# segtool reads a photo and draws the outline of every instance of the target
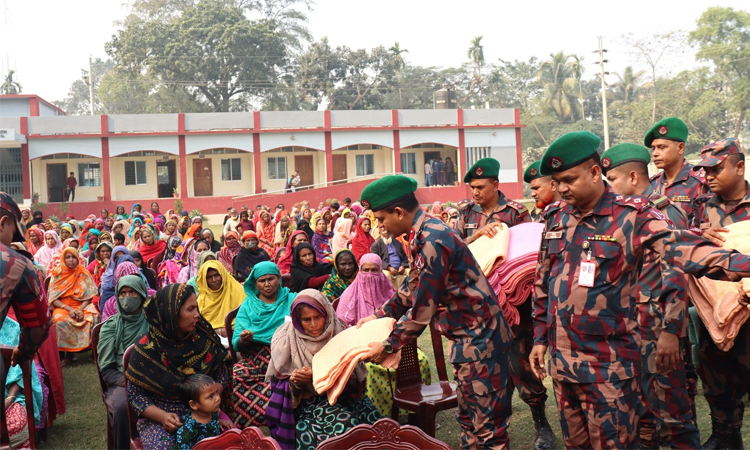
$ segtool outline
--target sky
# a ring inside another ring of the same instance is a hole
[[[593,77],[598,71],[598,36],[602,36],[608,62],[605,66],[609,72],[621,72],[628,64],[643,69],[647,67],[622,44],[622,36],[629,33],[644,38],[680,29],[691,30],[702,13],[710,6],[724,6],[750,11],[747,0],[674,1],[632,0],[628,2],[536,0],[532,1],[474,0],[467,1],[424,0],[317,0],[314,10],[308,13],[308,26],[315,40],[327,36],[332,46],[346,45],[352,48],[371,48],[379,45],[390,46],[396,41],[409,52],[404,57],[409,64],[442,67],[458,66],[467,61],[467,50],[474,36],[483,36],[485,60],[489,63],[505,60],[525,60],[532,56],[544,59],[559,51],[584,56],[585,78]],[[106,58],[105,45],[117,31],[117,21],[125,17],[127,9],[122,0],[0,0],[0,75],[14,69],[25,94],[36,94],[50,101],[63,99],[73,81],[81,77],[81,69],[87,68],[89,56]],[[663,72],[674,72],[697,65],[691,50],[687,49],[660,63]],[[613,83],[617,78],[610,74],[606,80]]]

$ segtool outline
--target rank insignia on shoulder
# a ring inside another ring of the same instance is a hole
[[[613,236],[607,235],[595,235],[593,236],[588,238],[589,241],[601,241],[612,242],[616,242],[616,240]]]
[[[690,197],[691,196],[687,196],[683,195],[681,196],[672,196],[671,200],[674,202],[690,202],[692,201]]]
[[[521,212],[527,211],[527,208],[522,204],[518,202],[512,200],[508,200],[507,202],[508,206],[510,206],[515,209]]]
[[[545,239],[561,239],[564,232],[560,231],[551,231],[545,233]]]

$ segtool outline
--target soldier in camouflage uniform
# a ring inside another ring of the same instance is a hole
[[[24,227],[20,223],[22,216],[20,209],[9,194],[0,191],[0,327],[4,321],[11,304],[15,311],[21,330],[19,343],[12,356],[12,364],[16,364],[24,360],[33,359],[34,355],[46,338],[51,324],[51,317],[47,303],[43,297],[40,281],[37,275],[37,269],[31,261],[11,247],[11,242],[23,242]]]
[[[697,170],[684,159],[685,144],[688,136],[688,130],[686,124],[677,117],[669,117],[658,122],[647,132],[644,138],[645,146],[652,149],[652,157],[657,168],[663,170],[651,177],[651,184],[655,192],[666,196],[684,210],[690,220],[692,219],[693,211],[693,202],[699,196],[708,192],[703,171],[699,169]]]
[[[507,199],[498,187],[499,162],[492,158],[481,158],[464,175],[464,182],[469,183],[474,200],[460,209],[460,217],[456,224],[455,232],[468,244],[483,234],[493,238],[497,226],[503,223],[509,227],[532,220],[523,204]],[[534,376],[529,365],[529,356],[533,343],[533,325],[531,317],[531,302],[530,298],[523,304],[518,306],[520,323],[512,327],[514,338],[510,356],[512,381],[514,386],[518,388],[520,398],[530,406],[535,427],[534,449],[539,450],[551,449],[554,444],[554,434],[545,415],[545,405],[547,398],[547,391],[543,383]]]
[[[678,283],[683,274],[678,269],[701,276],[737,280],[742,276],[750,276],[750,257],[731,251],[716,248],[712,243],[689,231],[673,230],[663,214],[644,197],[618,196],[602,180],[598,149],[601,140],[590,132],[567,133],[549,146],[542,159],[542,174],[552,174],[563,200],[547,210],[534,294],[535,345],[531,354],[532,368],[540,379],[546,377],[545,354],[550,349],[550,367],[565,444],[570,448],[634,448],[638,444],[637,422],[643,411],[640,388],[641,342],[637,319],[638,286],[644,249],[651,248],[662,259],[662,284]],[[668,373],[677,366],[673,358],[666,358],[657,370]],[[673,319],[666,327],[679,327],[679,319]]]
[[[555,202],[562,199],[555,187],[555,183],[550,176],[545,176],[540,173],[540,166],[541,162],[539,159],[528,166],[524,173],[524,182],[529,183],[531,190],[531,195],[534,199],[536,203],[536,211],[532,213],[532,217],[535,222],[540,222],[543,217],[543,212],[546,207]]]
[[[436,320],[438,329],[451,343],[450,358],[457,383],[458,412],[457,419],[461,428],[461,448],[503,449],[508,447],[509,441],[506,429],[511,411],[512,390],[508,386],[509,362],[508,354],[513,338],[510,328],[503,315],[497,299],[482,271],[467,246],[442,221],[428,216],[421,210],[414,194],[417,186],[415,180],[399,175],[385,177],[367,186],[361,194],[363,207],[373,210],[376,219],[396,237],[408,233],[409,255],[412,269],[408,278],[390,300],[373,315],[361,320],[359,324],[380,317],[392,317],[398,320],[390,337],[385,341],[370,344],[371,350],[364,359],[377,362],[419,336],[432,320]]]
[[[640,448],[658,448],[657,421],[668,429],[673,448],[688,449],[700,448],[700,437],[688,392],[685,366],[690,344],[687,337],[688,313],[687,287],[683,277],[673,278],[680,283],[662,284],[661,257],[655,252],[647,248],[643,254],[643,261],[638,287],[638,322],[642,341],[641,346],[642,362],[641,385],[647,409],[640,419]],[[605,151],[602,157],[603,171],[615,194],[627,196],[640,195],[649,199],[679,229],[688,229],[686,214],[664,196],[654,192],[649,182],[647,166],[650,160],[649,150],[639,145],[626,143],[617,145]],[[673,360],[673,369],[665,372],[660,369],[668,357]]]
[[[704,445],[705,449],[742,448],[741,428],[745,406],[743,398],[749,392],[750,380],[750,323],[745,323],[739,330],[733,347],[728,351],[723,351],[716,346],[702,322],[698,320],[698,344],[699,372],[712,416],[712,434]],[[722,245],[724,239],[721,235],[724,226],[737,222],[750,220],[750,187],[744,178],[745,158],[736,139],[724,139],[707,145],[701,152],[702,160],[698,165],[705,168],[707,181],[712,193],[701,196],[696,201],[692,229],[713,241],[718,245]]]

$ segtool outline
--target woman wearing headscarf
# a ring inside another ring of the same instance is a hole
[[[32,225],[42,225],[43,221],[43,213],[40,211],[34,211],[32,215],[33,217],[32,222],[31,220]]]
[[[198,305],[200,313],[212,326],[219,335],[226,338],[225,321],[226,315],[241,304],[245,297],[244,287],[228,273],[222,264],[215,260],[209,260],[203,264],[197,276],[196,283],[198,287]]]
[[[135,263],[130,260],[125,260],[120,263],[115,270],[114,281],[116,286],[120,279],[126,276],[135,275],[141,278],[146,284],[147,281],[141,270],[137,267]],[[111,297],[102,300],[102,304],[100,308],[102,321],[106,321],[110,317],[116,315],[117,311],[117,297],[116,294]],[[147,286],[146,289],[149,295],[157,292]]]
[[[334,254],[343,249],[347,249],[350,247],[353,236],[351,233],[352,224],[353,224],[352,220],[347,218],[340,218],[336,226],[336,230],[330,242],[331,250]]]
[[[103,231],[99,233],[98,238],[95,243],[93,240],[89,241],[88,249],[84,249],[84,252],[82,253],[86,259],[86,264],[89,264],[95,260],[95,251],[99,244],[104,242],[108,242],[112,243],[113,239],[111,233],[107,231]],[[90,233],[90,236],[95,235],[95,234]]]
[[[233,273],[237,280],[244,282],[249,275],[255,265],[263,261],[270,261],[270,257],[266,251],[260,248],[257,236],[254,231],[247,231],[243,233],[242,242],[242,246],[234,260],[233,265]]]
[[[242,211],[239,216],[240,220],[236,228],[239,235],[240,234],[246,231],[256,231],[253,222],[249,219],[249,215],[248,211]],[[226,237],[226,232],[225,235]]]
[[[274,251],[279,248],[286,247],[288,241],[295,229],[295,225],[292,221],[290,215],[284,210],[279,216],[279,220],[276,224],[274,243]]]
[[[357,223],[356,233],[353,239],[351,248],[358,263],[364,254],[370,253],[371,247],[375,240],[370,233],[371,229],[371,222],[369,217],[361,217]]]
[[[328,300],[317,290],[305,289],[297,295],[291,306],[291,322],[283,323],[274,334],[271,343],[271,357],[266,379],[273,379],[272,398],[266,410],[266,422],[273,436],[285,448],[313,449],[327,439],[340,434],[359,424],[372,424],[382,416],[369,399],[359,393],[361,384],[366,379],[366,370],[362,362],[356,366],[343,393],[334,405],[330,405],[326,395],[318,395],[312,384],[312,359],[333,337],[345,329]],[[276,405],[294,409],[293,417],[279,409]]]
[[[148,297],[146,285],[138,275],[128,275],[119,279],[116,286],[117,298],[116,305],[118,313],[114,315],[101,326],[99,341],[97,347],[98,358],[97,363],[102,379],[106,386],[105,401],[108,405],[107,412],[115,449],[125,449],[130,448],[130,429],[128,417],[127,398],[122,362],[125,350],[148,332],[149,326],[142,312],[142,306]]]
[[[221,385],[222,411],[232,411],[231,393],[228,389],[228,373],[225,361],[227,354],[213,328],[199,313],[196,294],[192,288],[183,284],[170,284],[148,299],[142,308],[150,330],[136,342],[126,373],[128,403],[138,417],[137,428],[145,449],[171,449],[175,442],[174,432],[182,425],[180,418],[189,413],[190,409],[182,399],[182,384],[189,375],[200,373],[205,374]],[[232,426],[223,413],[222,427]]]
[[[129,254],[129,250],[124,246],[115,246],[112,251],[110,261],[102,277],[99,289],[100,295],[100,299],[106,300],[114,296],[115,290],[115,282],[114,277],[117,266],[123,262],[128,261],[134,262],[132,258]],[[104,304],[99,306],[103,308]]]
[[[242,246],[240,242],[238,232],[230,231],[224,235],[224,247],[217,253],[217,259],[224,265],[228,272],[234,275],[235,274],[234,265],[234,261]]]
[[[140,241],[136,243],[133,249],[139,251],[146,265],[150,267],[149,262],[152,262],[153,267],[158,267],[164,257],[167,244],[166,242],[158,238],[158,233],[152,225],[145,225],[141,231]]]
[[[294,251],[294,255],[290,270],[292,283],[291,290],[294,292],[300,292],[306,288],[320,289],[325,283],[331,275],[332,265],[319,262],[315,256],[314,248],[308,243],[303,242],[297,245]]]
[[[291,270],[291,266],[294,256],[294,250],[299,243],[305,242],[309,242],[309,239],[306,233],[302,230],[298,230],[293,233],[288,241],[285,251],[285,254],[279,258],[277,264],[282,274],[288,274]]]
[[[54,269],[61,263],[62,251],[66,248],[71,247],[72,242],[78,242],[73,238],[69,238],[62,243],[60,247],[55,253],[48,265],[45,273],[46,277],[50,277]],[[80,263],[85,265],[84,259],[80,259]]]
[[[73,230],[71,225],[66,223],[65,223],[60,226],[60,240],[63,241],[73,237]]]
[[[440,219],[441,218],[441,214],[443,210],[442,203],[438,201],[435,201],[432,205],[430,213],[433,217]]]
[[[185,248],[180,237],[174,236],[169,239],[165,252],[165,256],[162,262],[158,267],[157,274],[157,287],[162,288],[167,285],[175,283],[179,277],[180,271],[188,264],[182,259]]]
[[[336,255],[334,261],[334,265],[331,276],[322,287],[321,292],[325,296],[332,302],[343,294],[344,290],[351,285],[358,273],[358,265],[354,255],[349,249],[342,249]]]
[[[91,301],[97,295],[97,289],[92,277],[80,263],[80,256],[76,250],[70,247],[63,251],[60,265],[54,270],[49,286],[48,301],[51,307],[54,307],[53,316],[58,342],[58,351],[67,352],[66,361],[70,362],[74,358],[70,353],[87,349],[90,344],[91,329],[98,319],[98,311]]]
[[[309,221],[305,219],[301,219],[297,224],[297,230],[299,230],[303,231],[307,234],[308,238],[308,241],[311,241],[314,234],[314,232],[310,226]]]
[[[167,243],[164,254],[163,261],[166,261],[175,257],[177,250],[181,246],[182,242],[179,236],[172,236],[165,242]]]
[[[212,260],[217,260],[216,254],[208,250],[201,253],[199,258],[198,267],[198,273],[187,281],[186,284],[190,286],[194,289],[196,293],[199,293],[197,282],[197,279],[200,273],[201,268],[207,261]]]
[[[44,240],[44,231],[37,227],[31,227],[26,230],[26,246],[27,250],[33,257],[39,249],[45,245]]]
[[[117,234],[122,234],[125,238],[124,245],[130,245],[130,239],[128,235],[131,227],[130,223],[123,219],[118,220],[113,224],[111,232],[113,236]]]
[[[312,224],[315,230],[315,232],[312,238],[311,243],[315,251],[316,257],[318,261],[326,263],[332,263],[332,255],[330,241],[332,234],[326,231],[326,222],[323,217],[323,215],[319,213],[315,213],[312,218]]]
[[[164,231],[160,235],[160,239],[165,240],[165,241],[172,237],[179,237],[179,233],[177,231],[177,221],[173,219],[169,219],[164,226]]]
[[[245,298],[237,313],[231,344],[240,357],[233,369],[233,392],[237,424],[241,429],[250,426],[265,426],[265,409],[270,400],[271,390],[270,383],[265,380],[271,355],[270,344],[274,333],[284,322],[290,311],[292,302],[296,295],[281,285],[281,274],[277,266],[269,261],[264,261],[255,266],[244,284]]]
[[[215,253],[217,253],[221,250],[222,244],[216,240],[212,231],[210,228],[204,228],[201,232],[202,239],[206,241],[209,245],[209,250]]]
[[[156,272],[151,268],[147,267],[140,252],[136,250],[131,250],[129,253],[133,259],[137,267],[143,275],[145,279],[148,288],[156,290],[157,288],[156,276]]]
[[[57,251],[61,250],[61,243],[57,234],[55,231],[44,231],[44,245],[34,254],[34,260],[39,266],[43,273],[46,273],[46,269]]]
[[[136,213],[140,214],[142,209],[142,208],[141,204],[137,203],[134,203],[132,206],[130,216],[131,218],[134,217],[134,213]]]
[[[103,242],[96,247],[95,254],[95,259],[87,268],[88,271],[92,276],[97,287],[98,288],[101,284],[102,277],[111,258],[112,254],[111,254],[114,247],[110,242]]]
[[[260,211],[260,219],[256,227],[257,238],[259,241],[259,247],[266,251],[270,259],[274,254],[275,225],[271,218],[269,211]]]
[[[183,240],[186,240],[190,238],[199,239],[201,239],[201,235],[202,227],[200,224],[195,223],[190,226],[188,230],[183,236]]]
[[[193,239],[192,242],[182,245],[186,248],[182,256],[183,261],[187,263],[180,271],[178,278],[178,283],[186,283],[191,278],[197,275],[199,259],[202,252],[209,250],[209,247],[207,242],[203,240],[197,240]]]

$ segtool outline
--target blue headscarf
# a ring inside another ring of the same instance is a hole
[[[135,224],[137,220],[138,223],[139,221],[142,228],[143,224],[143,219],[142,221],[141,217],[135,217],[132,222],[131,227],[128,233],[129,238],[131,238],[132,240],[134,230],[136,229]]]
[[[112,251],[110,261],[102,277],[100,287],[100,298],[104,299],[108,299],[113,296],[115,291],[114,276],[115,270],[119,264],[125,261],[130,261],[135,263],[126,246],[118,245]],[[115,258],[115,255],[120,252],[123,252],[123,256]]]

